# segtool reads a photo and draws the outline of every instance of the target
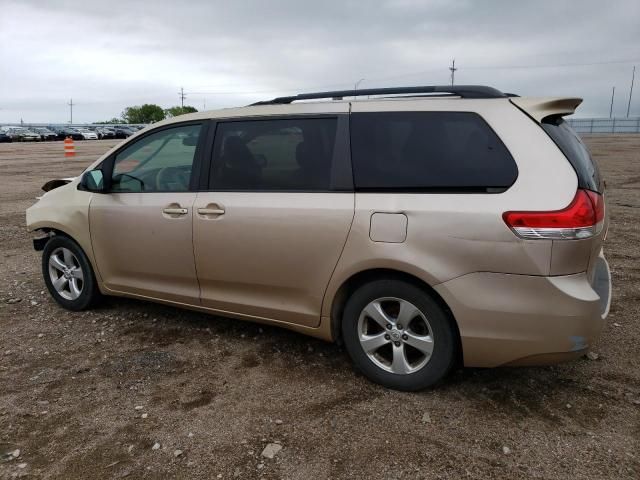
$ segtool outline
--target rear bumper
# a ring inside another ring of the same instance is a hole
[[[608,313],[611,300],[611,281],[609,268],[604,256],[600,254],[591,281],[586,273],[572,275],[547,277],[481,272],[465,275],[434,287],[451,308],[459,327],[465,366],[492,367],[502,365],[544,365],[569,360],[585,353],[598,336]]]

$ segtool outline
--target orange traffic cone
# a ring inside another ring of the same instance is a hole
[[[71,137],[66,137],[64,141],[64,153],[65,157],[71,157],[75,156],[75,148],[73,140]]]

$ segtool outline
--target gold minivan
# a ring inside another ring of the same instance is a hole
[[[102,295],[125,296],[280,326],[330,341],[342,341],[357,368],[375,382],[395,389],[418,390],[439,382],[456,363],[477,367],[548,364],[584,355],[598,335],[609,310],[611,286],[609,268],[601,250],[608,226],[603,179],[582,141],[563,119],[582,102],[576,98],[522,98],[483,86],[430,86],[313,93],[279,98],[245,107],[178,116],[143,129],[104,155],[76,179],[49,182],[41,199],[26,212],[28,228],[42,233],[33,243],[42,252],[43,279],[54,299],[67,310],[87,309]]]

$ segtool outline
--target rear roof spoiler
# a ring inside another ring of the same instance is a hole
[[[542,122],[546,118],[552,116],[563,116],[573,114],[578,106],[582,103],[583,98],[540,98],[512,97],[510,101],[538,122]]]

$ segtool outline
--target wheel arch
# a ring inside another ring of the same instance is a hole
[[[88,245],[84,245],[82,241],[71,233],[63,225],[47,223],[32,225],[29,229],[33,232],[44,232],[49,238],[47,241],[55,236],[63,236],[76,243],[86,256],[93,271],[101,291],[102,291],[102,278],[98,269],[96,263],[93,253],[92,245],[89,240]],[[42,245],[43,249],[46,243],[45,241]]]
[[[433,287],[419,277],[403,271],[387,268],[373,268],[358,272],[353,274],[343,282],[337,290],[332,300],[330,313],[331,331],[332,338],[337,342],[341,343],[341,321],[345,306],[351,294],[361,286],[372,281],[382,279],[392,279],[401,280],[414,285],[421,289],[433,299],[441,307],[448,317],[455,330],[457,341],[456,355],[458,364],[462,363],[462,347],[459,326],[451,309],[446,302]]]

